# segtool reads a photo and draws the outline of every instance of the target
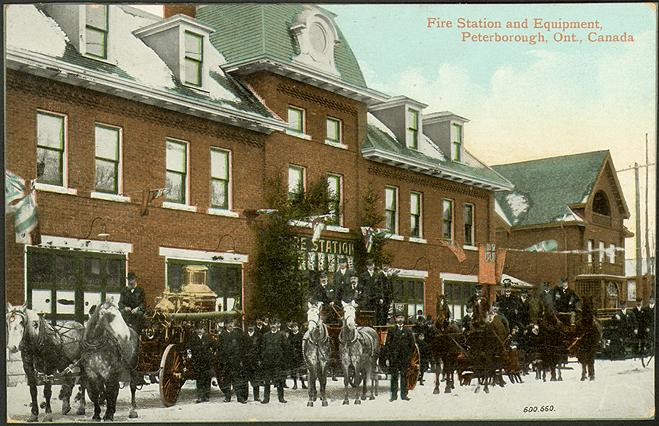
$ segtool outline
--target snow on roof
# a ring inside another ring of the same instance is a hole
[[[499,215],[505,222],[507,224],[510,226],[512,226],[505,213],[501,207],[498,201],[495,198],[495,213]]]
[[[374,126],[395,140],[397,140],[397,139],[394,133],[383,123],[371,113],[367,113],[367,123],[372,125]]]
[[[26,50],[51,56],[60,57],[64,54],[68,39],[66,35],[52,18],[48,17],[33,5],[8,5],[6,12],[6,46],[18,49]]]
[[[126,12],[119,6],[111,23],[112,27],[110,32],[111,42],[116,43],[117,48],[112,51],[117,65],[138,81],[150,87],[157,88],[175,88],[172,72],[156,53],[138,38],[132,34],[133,31],[153,23],[153,20]]]
[[[527,211],[529,207],[528,200],[526,196],[520,193],[516,192],[512,192],[507,194],[505,199],[508,204],[515,219],[514,222],[516,222],[518,217],[523,213]]]
[[[420,141],[418,149],[420,152],[430,157],[442,160],[445,160],[446,158],[442,152],[436,144],[429,138],[426,135],[422,135],[421,141]]]
[[[210,76],[208,80],[207,88],[211,98],[239,102],[240,100],[235,95],[220,84],[213,76],[214,72],[225,78],[227,78],[224,72],[220,67],[226,63],[224,56],[211,44],[210,48],[206,50],[204,59],[207,63]]]

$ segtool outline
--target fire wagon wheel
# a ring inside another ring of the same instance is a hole
[[[415,343],[413,352],[410,361],[409,365],[406,371],[407,385],[407,390],[412,390],[415,388],[417,381],[419,377],[420,367],[420,352],[418,347]]]
[[[175,405],[181,388],[184,382],[183,374],[184,366],[184,360],[182,355],[179,351],[178,345],[174,344],[169,344],[163,353],[160,364],[159,383],[160,396],[162,404],[166,407]]]

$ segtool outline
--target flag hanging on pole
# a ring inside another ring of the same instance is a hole
[[[455,256],[460,263],[464,262],[466,259],[466,255],[462,247],[461,247],[454,241],[453,240],[449,241],[444,240],[440,240],[440,244],[448,248]]]
[[[143,190],[142,199],[142,203],[141,216],[145,216],[148,215],[148,208],[151,202],[152,201],[162,196],[166,193],[166,188],[159,188],[154,190],[146,189]]]
[[[25,183],[24,179],[10,171],[6,170],[5,175],[5,207],[6,213],[10,214],[15,213],[17,201],[25,196]]]
[[[484,244],[480,243],[479,246],[479,260],[478,281],[482,284],[496,284],[496,249],[495,244],[488,243]]]
[[[31,244],[31,232],[37,227],[38,221],[36,198],[36,191],[32,190],[30,193],[15,204],[16,211],[14,219],[16,239],[16,243]]]
[[[325,220],[327,219],[327,215],[321,215],[313,218],[311,224],[313,229],[312,242],[315,242],[319,240],[322,232],[325,228]]]
[[[374,238],[377,237],[384,236],[388,231],[378,231],[371,227],[360,227],[362,234],[367,253],[370,253],[373,247],[374,242]]]
[[[496,281],[499,282],[503,273],[507,251],[506,249],[502,248],[497,248],[496,251],[496,268],[495,266]]]

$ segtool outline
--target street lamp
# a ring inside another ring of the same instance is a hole
[[[101,220],[103,221],[102,226],[103,226],[102,231],[96,236],[106,239],[111,235],[107,232],[107,228],[106,223],[104,218],[97,216],[92,221],[88,232],[85,238],[85,239],[89,239],[91,236],[94,225],[96,221]]]

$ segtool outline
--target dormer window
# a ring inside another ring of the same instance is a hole
[[[406,140],[408,148],[414,149],[418,149],[419,123],[419,115],[418,111],[412,109],[408,109],[407,114],[407,129]]]
[[[107,59],[108,27],[108,5],[85,5],[85,52],[87,55],[103,59]]]
[[[451,159],[454,161],[461,161],[462,157],[461,152],[462,154],[463,130],[462,125],[458,124],[452,124],[451,129]]]
[[[189,31],[185,31],[185,54],[184,58],[185,66],[185,83],[196,86],[202,86],[203,53],[203,36],[193,33]]]

